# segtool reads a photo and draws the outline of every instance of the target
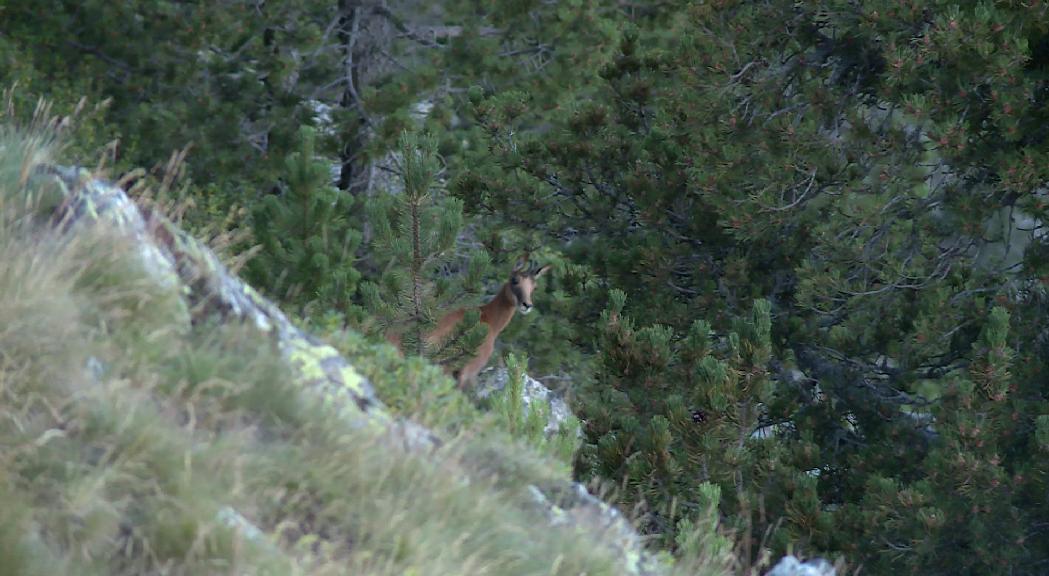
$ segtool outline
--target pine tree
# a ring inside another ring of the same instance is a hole
[[[777,428],[768,449],[776,474],[742,466],[743,484],[763,482],[763,489],[742,500],[726,489],[722,509],[757,537],[764,528],[783,521],[768,542],[781,552],[789,543],[811,550],[848,550],[884,572],[918,566],[930,569],[949,550],[982,566],[1014,561],[1020,572],[1032,573],[1049,552],[1038,529],[1002,530],[997,549],[970,535],[917,550],[895,539],[877,520],[854,522],[853,506],[874,505],[884,486],[914,489],[953,476],[942,457],[950,436],[938,422],[987,420],[986,406],[952,402],[948,391],[964,380],[995,395],[1012,385],[1023,397],[997,425],[1011,439],[998,457],[1002,470],[1035,486],[1029,471],[1040,470],[1034,432],[1047,409],[1037,367],[1046,363],[1044,310],[1046,183],[1049,178],[1045,56],[1049,13],[1040,5],[927,6],[911,2],[784,2],[664,3],[659,18],[621,17],[614,50],[564,88],[554,109],[524,91],[478,90],[470,93],[476,127],[486,134],[455,183],[454,192],[491,225],[519,227],[558,247],[578,273],[566,290],[577,299],[569,322],[578,329],[595,323],[603,294],[587,287],[587,278],[622,290],[651,326],[631,331],[625,355],[617,337],[573,341],[596,355],[595,382],[611,383],[608,358],[633,367],[622,394],[613,389],[579,398],[597,444],[583,468],[610,479],[636,482],[633,492],[661,502],[694,470],[660,454],[673,436],[673,420],[629,418],[667,400],[652,374],[677,362],[676,340],[700,317],[717,333],[728,334],[756,296],[770,301],[771,394],[754,403]],[[1014,356],[1025,358],[1023,378],[1004,378],[998,367],[981,381],[967,371],[987,361],[979,343],[998,320],[989,312],[992,303],[1017,309],[1012,329],[1025,336],[1006,343]],[[959,511],[950,521],[980,524],[987,504],[976,503],[963,515],[959,497],[940,487],[944,508]],[[730,436],[713,435],[727,464],[736,465]],[[622,415],[618,427],[596,428],[604,411]],[[1047,518],[1044,508],[1034,504],[1025,520],[1030,527]],[[617,442],[638,437],[639,455]],[[709,452],[689,447],[686,462]],[[665,521],[651,528],[666,535],[673,525]]]
[[[377,320],[377,330],[397,335],[406,353],[428,357],[439,363],[456,364],[474,353],[486,334],[486,326],[479,322],[479,311],[469,304],[480,295],[483,277],[489,266],[486,254],[480,250],[459,247],[456,242],[464,227],[461,200],[442,195],[437,179],[441,168],[433,136],[420,137],[412,132],[404,132],[399,140],[400,190],[377,194],[368,201],[367,212],[372,238],[370,247],[373,264],[382,272],[373,280],[361,284],[363,302]],[[434,346],[428,346],[424,338],[443,314],[466,305],[469,310],[450,338]]]
[[[352,299],[361,275],[355,268],[356,254],[361,241],[361,233],[353,227],[350,216],[353,210],[353,199],[332,186],[328,163],[317,157],[315,147],[316,137],[314,129],[305,127],[300,130],[300,149],[286,157],[284,177],[278,193],[267,196],[253,211],[253,227],[261,250],[249,264],[247,273],[257,286],[308,313],[335,310],[347,315],[353,308]]]
[[[336,130],[318,144],[359,165],[382,156],[410,121],[409,108],[422,95],[437,94],[424,126],[434,137],[400,152],[415,166],[414,191],[374,195],[353,226],[370,237],[358,266],[374,281],[353,296],[352,275],[312,292],[316,302],[366,301],[379,326],[405,331],[409,351],[451,358],[457,351],[423,350],[419,338],[443,310],[477,301],[487,251],[498,264],[523,246],[558,270],[536,294],[537,313],[511,324],[499,340],[528,352],[531,368],[569,374],[588,436],[576,472],[621,484],[620,502],[628,511],[639,503],[660,544],[691,549],[689,524],[713,501],[755,559],[763,542],[775,552],[844,553],[872,573],[1041,573],[1049,555],[1049,506],[1045,503],[1049,422],[1045,376],[1049,358],[1049,244],[1044,233],[1049,175],[1049,13],[1043,3],[921,3],[908,0],[721,2],[646,1],[498,2],[451,0],[435,8],[445,25],[426,38],[411,34],[415,22],[385,17],[413,47],[408,65],[359,89],[360,101],[333,114]],[[61,91],[69,108],[82,88],[92,96],[115,96],[110,117],[126,137],[118,162],[149,165],[192,139],[193,194],[209,206],[251,202],[281,177],[290,191],[284,159],[299,147],[298,126],[310,122],[309,97],[333,103],[346,94],[345,27],[328,28],[340,15],[329,0],[268,3],[262,10],[240,10],[242,3],[104,2],[8,2],[0,48],[0,77]],[[281,290],[329,280],[310,265],[279,275],[306,250],[270,237],[260,278]],[[435,182],[434,150],[447,170],[449,198]],[[125,23],[122,35],[105,35],[109,21]],[[113,137],[95,123],[94,142]],[[340,3],[364,11],[371,3]]]
[[[330,0],[303,0],[255,5],[237,0],[220,0],[204,3],[140,0],[114,3],[101,0],[18,0],[4,4],[5,39],[20,49],[14,58],[20,66],[0,65],[0,84],[21,80],[20,97],[32,100],[55,89],[55,97],[87,98],[92,103],[109,99],[104,142],[117,137],[115,171],[162,165],[173,152],[191,146],[187,162],[189,212],[186,223],[202,227],[234,205],[251,208],[260,190],[268,190],[282,169],[283,159],[298,147],[298,126],[311,123],[313,99],[332,99],[331,78],[340,70],[336,43],[324,33],[336,16]]]
[[[581,418],[585,421],[586,443],[576,464],[582,477],[613,479],[619,488],[619,502],[624,509],[643,508],[647,529],[662,536],[664,544],[671,545],[680,538],[679,524],[686,530],[706,513],[703,482],[716,485],[728,496],[723,505],[738,510],[756,506],[769,479],[761,470],[779,467],[788,472],[788,459],[776,439],[753,434],[769,421],[773,387],[766,370],[771,349],[769,303],[757,300],[749,317],[735,322],[734,330],[715,341],[709,324],[698,319],[684,335],[664,325],[637,326],[625,312],[626,294],[614,289],[599,324],[598,359],[593,384],[580,392]]]
[[[992,309],[977,341],[973,345],[973,360],[968,370],[953,374],[929,415],[927,432],[936,436],[936,441],[921,463],[923,475],[912,480],[875,472],[864,479],[867,489],[861,501],[845,505],[840,515],[841,525],[851,532],[865,531],[875,538],[840,543],[845,549],[871,559],[869,568],[880,574],[902,568],[911,573],[962,574],[997,573],[1008,567],[1016,573],[1037,573],[1040,569],[1034,559],[1046,555],[1045,540],[1036,526],[1045,519],[1045,508],[1032,491],[1045,490],[1045,466],[1041,455],[1042,447],[1029,431],[1016,426],[1024,409],[1034,407],[1026,400],[1015,397],[1020,390],[1012,379],[1013,351],[1008,342],[1010,314],[1002,307]],[[1045,427],[1036,420],[1035,431]],[[896,551],[886,556],[886,546]],[[1046,409],[1043,399],[1037,411]]]

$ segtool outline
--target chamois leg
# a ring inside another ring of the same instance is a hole
[[[466,389],[469,384],[473,383],[480,372],[487,364],[494,350],[494,340],[485,339],[487,340],[478,348],[477,355],[466,364],[460,371],[458,379],[457,378],[460,389]]]

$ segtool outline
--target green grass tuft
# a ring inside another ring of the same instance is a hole
[[[175,293],[158,289],[125,242],[102,233],[63,238],[44,224],[52,204],[36,202],[52,184],[45,178],[23,178],[23,167],[47,160],[46,141],[0,127],[0,336],[0,574],[180,574],[537,575],[620,574],[621,561],[586,530],[552,526],[530,503],[527,485],[567,479],[564,461],[536,451],[502,432],[498,419],[477,410],[435,367],[398,358],[388,347],[369,345],[358,336],[343,332],[337,340],[397,410],[446,433],[449,441],[435,453],[408,453],[381,432],[356,430],[301,392],[268,337],[244,326],[214,325],[184,326]],[[251,539],[222,519],[231,508],[262,531],[262,540]]]
[[[41,225],[42,206],[11,200],[35,197],[47,179],[25,179],[11,166],[45,160],[46,152],[9,130],[0,136],[0,198],[4,199],[0,244],[0,431],[0,574],[480,574],[617,574],[616,559],[584,533],[547,527],[539,512],[525,506],[524,480],[561,474],[538,456],[516,459],[508,446],[497,466],[484,446],[510,441],[497,435],[489,439],[468,432],[481,415],[448,389],[414,389],[425,402],[443,407],[435,417],[463,433],[435,454],[407,454],[384,436],[355,431],[301,394],[267,338],[243,326],[180,326],[170,295],[155,289],[128,247],[107,236],[62,238]],[[267,540],[253,543],[220,519],[228,506],[261,528]],[[430,369],[375,355],[373,364],[405,377],[419,371],[443,379]],[[515,482],[503,475],[526,470]]]

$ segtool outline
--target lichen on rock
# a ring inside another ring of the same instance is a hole
[[[58,166],[48,166],[37,171],[42,175],[50,175],[59,182],[67,197],[57,208],[53,217],[69,233],[104,225],[112,233],[125,237],[134,246],[139,260],[159,289],[177,289],[188,322],[243,320],[272,337],[276,346],[296,374],[301,387],[318,395],[322,402],[344,414],[352,424],[388,425],[392,419],[377,398],[369,381],[361,375],[333,348],[296,327],[280,310],[230,271],[207,246],[183,231],[156,211],[140,210],[120,187],[93,177],[85,170]]]
[[[50,179],[62,197],[50,208],[50,219],[67,239],[98,230],[122,240],[132,249],[136,261],[153,285],[146,289],[169,292],[177,305],[177,317],[171,321],[186,328],[210,323],[243,324],[257,331],[261,345],[272,345],[293,375],[294,387],[336,413],[348,429],[378,432],[410,454],[425,455],[443,443],[433,432],[410,421],[394,418],[378,398],[371,383],[335,348],[296,326],[280,309],[231,272],[207,246],[180,229],[157,211],[139,208],[119,186],[94,177],[85,170],[50,165],[37,169],[35,178]],[[645,550],[640,536],[617,510],[591,495],[582,486],[565,479],[528,486],[532,502],[553,526],[560,526],[587,538],[619,560],[624,574],[645,575],[662,573],[664,566]],[[272,537],[237,510],[228,506],[221,508],[218,520],[251,540],[271,542]],[[551,411],[554,418],[571,415],[562,401]],[[86,370],[101,377],[106,367],[92,360]],[[533,386],[530,390],[544,401],[551,401]]]

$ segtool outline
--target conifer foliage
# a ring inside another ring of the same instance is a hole
[[[552,111],[524,92],[477,90],[470,100],[484,143],[458,177],[455,191],[483,216],[544,233],[572,264],[588,271],[573,278],[575,326],[596,325],[594,385],[582,383],[578,404],[591,446],[581,455],[579,471],[616,482],[624,504],[643,503],[651,519],[646,527],[670,540],[678,514],[687,516],[700,499],[689,487],[706,479],[722,486],[721,506],[753,554],[764,544],[775,550],[841,551],[878,574],[907,569],[937,573],[1038,573],[1048,557],[1045,508],[1031,495],[1046,482],[1034,437],[1046,403],[1045,249],[1049,140],[1046,124],[1049,13],[1043,3],[951,5],[895,2],[777,2],[669,3],[624,15],[614,51],[601,65],[570,79]],[[769,301],[768,362],[735,364],[733,331],[745,342],[739,319],[759,325],[747,308],[756,297]],[[700,376],[680,359],[690,354],[681,344],[700,319],[726,347],[711,354],[729,367],[729,378]],[[691,396],[710,382],[749,382],[755,388],[713,395],[697,414],[710,429],[694,444],[682,428]],[[600,321],[594,303],[607,297],[588,286],[588,275],[624,292],[645,328],[626,323],[614,304]],[[735,435],[718,426],[725,409],[737,410]],[[1026,358],[1022,371],[1008,365],[1009,356]],[[726,469],[738,477],[726,485]]]
[[[572,461],[578,444],[579,430],[579,421],[574,415],[568,414],[559,424],[556,430],[548,430],[552,408],[548,400],[536,397],[526,400],[524,389],[527,376],[525,369],[526,362],[511,353],[506,358],[507,379],[504,389],[493,394],[489,407],[499,418],[509,434],[524,441],[528,444],[548,451],[567,463]]]
[[[261,251],[249,264],[249,272],[258,285],[287,302],[299,305],[302,310],[337,310],[346,312],[351,305],[349,299],[354,294],[360,274],[354,266],[362,235],[351,224],[353,198],[340,192],[331,184],[329,164],[317,157],[315,147],[316,134],[312,128],[304,127],[300,131],[300,149],[288,155],[285,161],[284,177],[276,193],[266,197],[253,211],[253,226]]]
[[[1030,492],[1045,489],[1046,471],[1038,445],[1031,441],[1028,416],[1022,417],[1020,412],[1028,402],[1010,397],[1019,390],[1011,375],[1014,351],[1008,342],[1010,315],[1004,307],[993,308],[974,346],[970,368],[952,375],[931,412],[935,424],[926,430],[936,438],[922,463],[923,476],[907,481],[879,471],[865,478],[866,492],[861,503],[848,503],[841,516],[857,532],[865,526],[883,525],[881,545],[857,540],[852,549],[870,560],[871,568],[880,573],[902,566],[913,572],[956,574],[1002,573],[1008,567],[1024,567],[1030,560],[1030,551],[1039,550],[1044,540],[1037,526],[1045,512],[1044,502]],[[885,546],[905,552],[894,557],[884,555]]]
[[[582,391],[578,402],[586,425],[587,442],[576,463],[582,476],[617,479],[620,504],[627,509],[641,508],[650,530],[675,539],[679,524],[691,522],[704,500],[704,482],[717,485],[734,506],[751,506],[762,494],[763,475],[754,472],[780,458],[768,449],[775,442],[752,435],[767,419],[773,388],[766,369],[771,352],[769,302],[755,301],[750,315],[735,324],[733,331],[717,339],[706,321],[696,320],[684,335],[664,325],[637,326],[625,310],[626,294],[613,289],[607,309],[601,314],[597,347],[599,352],[593,384]]]
[[[125,170],[162,165],[174,150],[192,149],[186,160],[187,177],[195,183],[189,194],[195,201],[186,218],[194,227],[214,224],[204,219],[222,216],[231,205],[251,209],[255,199],[279,177],[285,156],[298,148],[298,127],[309,122],[312,99],[334,99],[330,76],[339,68],[339,49],[327,31],[337,14],[330,0],[300,0],[262,3],[231,0],[191,3],[166,0],[15,0],[4,3],[0,16],[4,33],[0,41],[0,84],[19,83],[18,98],[31,101],[41,95],[109,103],[103,133],[84,134],[98,147],[116,138],[115,168]]]
[[[364,305],[374,316],[381,331],[397,336],[405,353],[428,357],[440,363],[457,363],[472,354],[486,334],[486,327],[479,323],[479,312],[472,306],[451,336],[442,342],[428,347],[424,337],[435,325],[441,314],[465,305],[481,294],[483,274],[488,270],[487,254],[482,250],[470,249],[459,250],[456,241],[464,231],[462,200],[443,195],[438,179],[441,166],[434,137],[404,131],[399,142],[399,189],[386,190],[369,199],[366,210],[368,226],[371,230],[371,258],[380,273],[360,287]]]
[[[868,574],[1043,574],[1049,561],[1049,233],[1049,4],[1034,0],[1018,2],[591,0],[489,2],[444,0],[409,18],[390,19],[398,40],[376,47],[348,46],[356,19],[405,14],[419,2],[79,2],[22,0],[0,7],[0,79],[55,92],[72,108],[76,89],[113,99],[109,117],[124,134],[123,161],[150,164],[190,142],[191,194],[205,206],[246,205],[261,249],[248,271],[257,284],[308,314],[336,311],[373,336],[399,334],[405,352],[451,363],[472,352],[485,332],[472,311],[445,346],[427,347],[423,338],[443,312],[479,304],[492,259],[500,266],[526,246],[558,271],[536,292],[536,313],[514,321],[499,338],[537,376],[568,389],[585,434],[574,462],[578,479],[604,481],[657,545],[680,552],[700,545],[695,529],[713,505],[748,562],[768,553],[841,554]],[[406,133],[397,144],[396,185],[364,190],[375,158],[383,158],[425,96],[427,137]],[[341,195],[331,187],[325,148],[362,178]],[[364,51],[397,72],[344,77]],[[314,121],[315,99],[334,109],[322,139],[297,129]],[[96,123],[83,132],[93,146],[111,137]],[[534,436],[532,424],[504,410],[511,427]],[[110,21],[124,24],[122,35],[106,34]]]

